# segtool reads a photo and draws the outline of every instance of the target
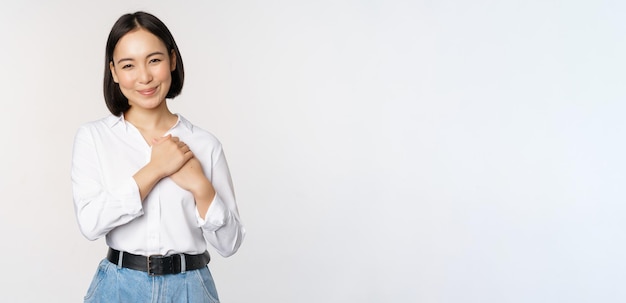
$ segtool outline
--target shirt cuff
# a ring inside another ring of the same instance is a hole
[[[204,229],[208,231],[214,231],[218,229],[224,225],[228,214],[227,209],[224,203],[219,196],[216,194],[208,209],[204,219],[203,220],[196,208],[196,214],[199,225]]]

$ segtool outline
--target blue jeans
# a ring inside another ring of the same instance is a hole
[[[199,303],[204,302],[219,303],[218,297],[214,282],[208,267],[176,274],[157,276],[150,276],[145,272],[119,267],[105,259],[100,264],[84,299],[84,303],[177,303],[182,302]]]

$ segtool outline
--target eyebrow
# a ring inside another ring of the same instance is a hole
[[[158,51],[154,52],[153,52],[147,55],[146,58],[148,58],[157,55],[166,55],[162,52]],[[125,61],[134,61],[134,59],[130,58],[123,58],[119,60],[118,59],[117,64],[119,64]]]

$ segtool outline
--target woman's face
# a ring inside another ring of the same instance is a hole
[[[144,29],[139,29],[128,33],[119,40],[113,52],[113,60],[110,64],[110,68],[114,81],[119,84],[122,93],[129,101],[131,108],[154,109],[165,105],[164,101],[171,85],[171,72],[175,70],[175,54],[168,51],[165,45],[158,37]]]

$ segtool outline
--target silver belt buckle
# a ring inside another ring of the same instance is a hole
[[[163,256],[164,255],[160,255],[154,254],[156,255],[151,255],[146,257],[147,263],[147,272],[149,276],[157,276],[162,274],[157,274],[153,272],[151,267],[153,262],[152,263],[152,258],[162,258]]]

